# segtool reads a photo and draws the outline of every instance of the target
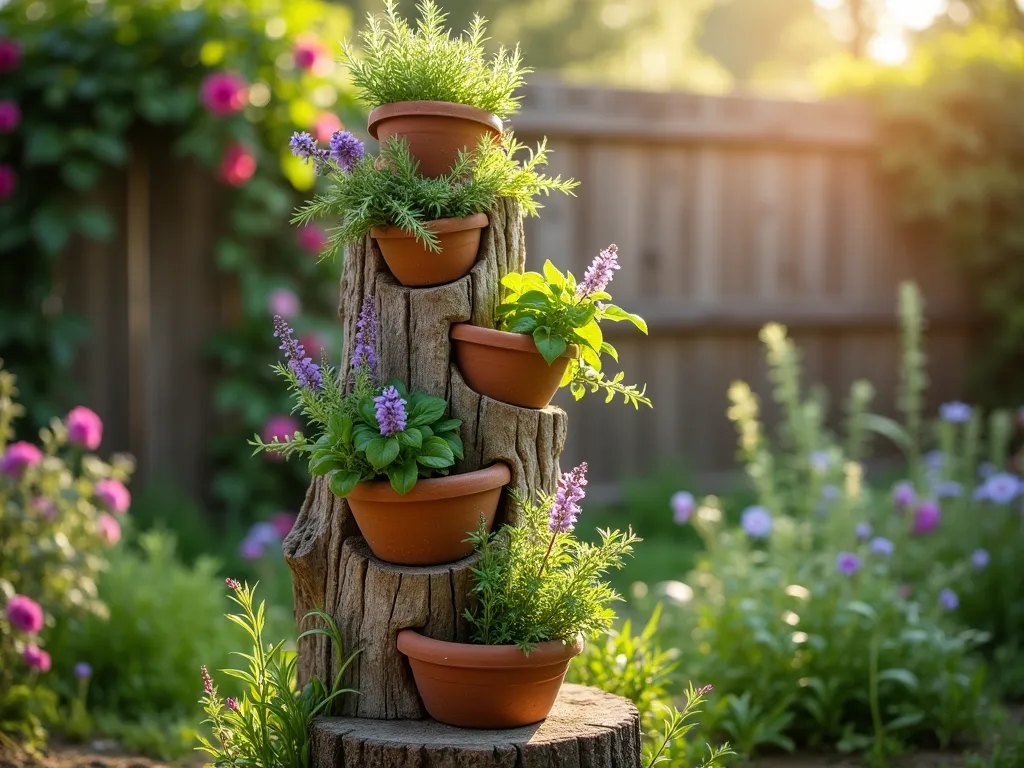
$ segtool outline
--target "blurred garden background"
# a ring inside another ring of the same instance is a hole
[[[623,364],[656,404],[651,411],[562,398],[573,428],[561,465],[590,464],[586,526],[632,526],[643,539],[634,562],[615,576],[631,626],[588,652],[571,674],[635,699],[648,719],[690,681],[715,685],[700,737],[730,740],[747,757],[796,750],[864,752],[881,762],[912,748],[975,752],[1000,765],[1024,764],[1001,735],[1015,730],[1012,701],[1024,696],[1024,491],[1017,459],[1024,437],[1024,3],[1015,0],[441,0],[454,30],[486,15],[493,44],[520,45],[532,73],[511,126],[522,141],[548,140],[551,171],[581,181],[576,197],[554,196],[527,226],[528,268],[549,260],[580,275],[598,250],[613,241],[627,267],[615,279],[616,302],[648,319],[651,336],[615,331]],[[260,580],[276,637],[292,634],[290,579],[279,548],[302,504],[309,479],[302,465],[252,455],[246,439],[301,429],[270,367],[278,356],[270,317],[286,317],[311,353],[341,354],[337,309],[340,263],[317,260],[326,232],[288,224],[295,206],[318,182],[312,169],[288,153],[288,136],[301,129],[324,141],[342,125],[366,140],[365,115],[336,56],[381,0],[0,0],[0,355],[27,411],[4,440],[38,442],[39,430],[83,404],[103,421],[100,457],[134,456],[130,507],[95,574],[48,607],[46,686],[55,696],[29,704],[0,690],[0,726],[37,704],[43,721],[64,710],[69,737],[103,733],[135,749],[170,758],[187,754],[197,718],[198,665],[222,666],[238,639],[221,620],[223,576]],[[0,548],[40,553],[72,570],[83,556],[51,520],[38,528],[8,492]],[[13,595],[19,557],[0,555],[0,591]],[[686,765],[694,753],[681,749],[671,764]]]

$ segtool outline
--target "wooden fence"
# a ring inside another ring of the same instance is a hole
[[[772,415],[758,328],[770,319],[786,323],[802,348],[807,380],[822,383],[840,401],[855,378],[868,378],[878,387],[877,409],[892,413],[898,366],[896,292],[901,279],[915,279],[927,298],[933,402],[960,395],[968,344],[969,307],[935,244],[899,232],[875,168],[876,137],[869,113],[860,103],[792,103],[748,98],[625,92],[541,84],[530,87],[512,126],[521,139],[533,141],[546,134],[552,154],[550,170],[582,181],[576,198],[554,196],[526,231],[531,268],[547,259],[580,275],[601,246],[618,244],[622,266],[612,286],[617,303],[644,316],[651,326],[649,339],[622,326],[609,328],[629,381],[646,382],[656,408],[639,412],[594,396],[567,405],[571,439],[563,462],[589,461],[594,484],[606,487],[673,460],[708,479],[734,466],[734,433],[725,416],[727,387],[735,379],[749,380]],[[156,169],[141,166],[108,200],[120,212],[122,240],[111,246],[83,246],[69,258],[67,304],[90,317],[96,336],[83,357],[83,376],[93,402],[107,420],[114,444],[135,451],[145,469],[167,469],[188,489],[199,491],[205,482],[202,447],[214,428],[210,399],[211,377],[201,355],[203,340],[238,312],[213,264],[219,189],[194,168]]]

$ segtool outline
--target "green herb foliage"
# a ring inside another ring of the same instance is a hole
[[[510,51],[501,46],[488,63],[485,57],[485,20],[477,14],[464,35],[455,38],[443,27],[447,16],[433,0],[424,0],[417,5],[420,17],[414,28],[398,14],[396,0],[386,0],[384,22],[369,13],[366,29],[360,32],[362,56],[357,55],[350,44],[344,45],[345,61],[363,101],[373,107],[389,103],[424,100],[461,103],[478,108],[504,118],[518,110],[519,100],[515,93],[531,70],[522,66],[519,48]]]
[[[317,195],[297,212],[293,223],[307,224],[320,219],[340,219],[340,223],[330,231],[330,244],[320,258],[331,258],[344,244],[362,239],[375,227],[395,226],[410,232],[431,251],[440,252],[439,240],[428,224],[436,219],[459,218],[488,211],[499,197],[519,201],[528,214],[536,215],[541,205],[535,198],[540,194],[548,195],[552,191],[571,193],[578,182],[547,177],[536,170],[547,163],[547,149],[542,141],[535,152],[518,143],[511,132],[505,132],[499,143],[487,135],[473,151],[462,151],[448,175],[434,178],[420,176],[418,162],[411,157],[405,140],[392,136],[383,147],[379,157],[365,156],[350,172],[334,169],[330,174],[331,185],[327,191]],[[514,157],[525,149],[529,156],[521,165]]]
[[[614,322],[628,321],[647,334],[647,325],[643,319],[610,303],[611,295],[604,291],[579,294],[575,277],[570,273],[563,275],[549,260],[544,263],[543,274],[534,272],[514,273],[505,276],[501,282],[507,291],[496,313],[502,331],[532,335],[537,349],[549,365],[566,352],[570,345],[577,345],[580,356],[571,358],[561,383],[568,386],[575,399],[579,400],[589,389],[592,393],[603,388],[608,403],[617,395],[637,409],[641,403],[652,406],[643,389],[621,383],[623,376],[621,372],[609,379],[602,374],[602,355],[608,355],[617,361],[618,354],[615,348],[604,339],[599,323],[606,320]]]
[[[572,531],[552,533],[548,529],[548,512],[552,498],[542,494],[533,502],[515,493],[514,499],[522,520],[516,526],[505,526],[499,533],[489,534],[483,524],[470,538],[480,559],[473,571],[475,582],[472,592],[477,604],[464,615],[473,627],[472,642],[489,645],[514,644],[528,652],[539,642],[557,640],[572,644],[579,636],[596,636],[610,629],[616,616],[609,605],[621,597],[602,578],[611,569],[621,568],[624,558],[632,553],[633,545],[641,540],[631,532],[600,531],[601,542],[597,545],[577,541]]]

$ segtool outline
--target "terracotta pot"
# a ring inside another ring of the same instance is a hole
[[[557,391],[569,360],[578,356],[578,349],[571,344],[562,356],[549,365],[537,350],[532,336],[489,329],[464,323],[452,325],[450,334],[453,341],[454,356],[459,370],[466,382],[474,391],[499,401],[527,408],[542,408],[548,405]]]
[[[571,659],[583,650],[582,638],[569,645],[556,641],[541,643],[528,656],[513,645],[490,646],[455,643],[430,639],[410,629],[398,633],[398,649],[409,658],[417,689],[430,716],[443,723],[466,728],[510,728],[523,726],[543,720],[551,710]]]
[[[465,541],[468,533],[477,529],[481,514],[485,518],[488,530],[492,527],[501,491],[512,477],[506,464],[497,463],[483,469],[467,473],[419,480],[411,491],[403,496],[395,492],[388,481],[359,483],[346,498],[361,532],[375,556],[387,562],[403,565],[435,565],[453,562],[472,554],[473,546]]]
[[[467,105],[437,101],[408,101],[382,105],[372,110],[368,117],[368,132],[383,144],[393,135],[407,139],[411,156],[419,161],[419,172],[426,177],[437,177],[447,174],[457,161],[459,150],[473,150],[486,133],[499,138],[503,128],[501,120],[491,113]]]
[[[480,213],[462,218],[440,219],[427,223],[427,227],[438,235],[441,251],[434,253],[407,231],[398,227],[376,227],[371,229],[371,236],[376,240],[384,259],[393,275],[402,285],[416,287],[441,285],[455,281],[469,273],[476,262],[480,246],[481,230],[490,223],[487,214]]]

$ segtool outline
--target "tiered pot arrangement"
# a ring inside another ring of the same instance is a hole
[[[390,274],[379,274],[375,294],[366,293],[351,328],[350,357],[340,372],[310,359],[282,319],[274,318],[286,361],[277,367],[316,432],[266,444],[255,438],[256,449],[307,457],[311,475],[326,477],[331,493],[345,499],[374,557],[397,566],[432,566],[474,557],[466,618],[472,630],[469,643],[435,639],[414,628],[397,633],[397,648],[407,658],[426,712],[441,722],[471,728],[508,728],[541,721],[552,707],[571,659],[582,650],[584,638],[607,630],[613,617],[607,606],[616,597],[600,576],[632,552],[633,534],[606,533],[597,553],[581,560],[573,531],[586,485],[586,464],[564,474],[547,491],[515,485],[508,461],[468,468],[460,418],[453,418],[454,401],[411,389],[401,380],[382,381],[382,369],[397,339],[382,336],[379,318],[401,313],[388,302],[403,300],[415,311],[417,290],[464,279],[478,261],[489,213],[505,199],[535,215],[538,192],[571,191],[576,182],[540,175],[546,156],[543,143],[523,165],[514,158],[521,148],[502,122],[518,106],[514,94],[525,74],[517,51],[500,50],[488,63],[480,46],[481,29],[467,38],[453,38],[441,26],[444,16],[427,0],[415,28],[402,19],[391,2],[384,22],[371,24],[363,35],[363,55],[346,46],[346,62],[371,108],[367,132],[381,142],[379,156],[367,155],[359,138],[342,130],[322,149],[305,132],[294,135],[291,150],[331,177],[331,191],[313,199],[295,215],[300,224],[326,216],[337,224],[325,256],[370,237],[368,249],[350,251],[369,260],[378,249]],[[451,366],[478,396],[522,409],[545,409],[560,386],[567,386],[576,399],[599,389],[636,406],[650,403],[641,391],[601,372],[602,356],[618,356],[602,336],[600,322],[627,320],[646,332],[644,321],[612,304],[606,289],[619,265],[615,245],[599,253],[581,281],[546,262],[541,272],[512,271],[491,287],[502,300],[496,311],[450,327]],[[492,531],[500,509],[515,523]]]

